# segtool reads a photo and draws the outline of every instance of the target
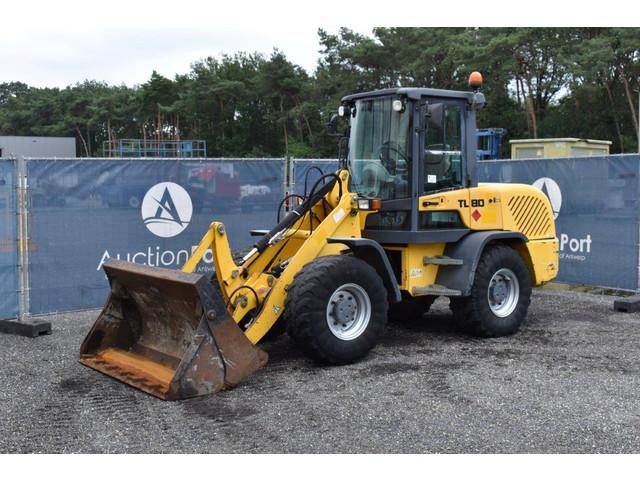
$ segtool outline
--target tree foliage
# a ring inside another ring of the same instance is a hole
[[[75,136],[81,155],[101,155],[103,143],[121,138],[170,139],[206,139],[209,156],[291,156],[310,157],[336,156],[336,142],[326,135],[324,125],[344,94],[400,86],[425,86],[448,89],[466,89],[466,76],[475,69],[483,72],[488,106],[479,116],[479,126],[508,128],[510,138],[575,137],[613,140],[612,152],[628,152],[637,149],[637,92],[640,87],[640,28],[375,28],[369,37],[342,27],[335,35],[319,29],[320,59],[312,75],[288,60],[282,52],[275,49],[270,56],[242,53],[196,61],[187,74],[168,79],[154,71],[146,83],[133,87],[113,86],[97,81],[88,81],[64,88],[34,88],[19,82],[0,83],[0,134]]]

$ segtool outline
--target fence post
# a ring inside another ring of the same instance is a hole
[[[283,198],[287,198],[291,194],[294,192],[294,160],[288,155],[284,157],[284,165],[283,188]],[[284,202],[284,207],[285,211],[289,211],[291,207],[290,199]]]
[[[636,262],[638,269],[636,291],[640,293],[640,212],[638,208],[636,208],[636,242],[637,240],[636,249],[637,255]],[[640,202],[640,137],[639,140],[639,154],[637,157],[635,167],[635,175],[636,187],[635,191],[636,197],[636,202]],[[640,125],[640,115],[638,118]],[[640,92],[639,94],[639,103],[640,101]],[[639,112],[640,110],[640,102],[639,104]],[[636,207],[640,206],[636,204]]]
[[[20,156],[17,160],[17,167],[18,171],[17,182],[17,209],[19,220],[19,256],[20,292],[20,304],[19,317],[20,321],[25,321],[30,314],[29,269],[29,253],[30,243],[29,228],[28,181],[26,163],[24,157]]]
[[[288,184],[288,189],[289,193],[293,193],[295,189],[295,159],[288,157],[287,162],[289,183]]]
[[[24,245],[23,228],[23,224],[24,220],[22,204],[22,193],[23,189],[22,182],[22,169],[23,157],[15,158],[14,170],[16,221],[17,225],[16,240],[18,246],[17,251],[17,263],[16,267],[18,286],[18,321],[24,320],[26,311],[25,306],[25,297],[26,287],[24,283],[24,277],[23,272],[25,268],[23,254]]]
[[[15,157],[15,175],[17,230],[18,253],[17,258],[18,293],[18,318],[14,320],[0,320],[0,332],[16,334],[24,336],[33,337],[51,333],[51,323],[43,320],[30,317],[29,292],[29,251],[30,241],[29,236],[28,179],[25,157]]]

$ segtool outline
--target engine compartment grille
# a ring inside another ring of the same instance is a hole
[[[508,203],[508,207],[518,230],[529,238],[536,238],[547,237],[551,235],[552,220],[552,215],[547,203],[537,196],[527,195],[512,196]]]

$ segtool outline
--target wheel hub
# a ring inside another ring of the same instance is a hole
[[[505,285],[505,281],[501,278],[491,286],[491,295],[493,299],[494,299],[496,303],[501,303],[507,298],[509,286]]]
[[[367,293],[362,287],[356,284],[350,283],[338,287],[331,296],[327,307],[326,318],[329,328],[333,335],[342,340],[352,340],[361,335],[368,325],[371,315],[371,302]]]
[[[340,293],[337,300],[333,305],[333,309],[334,317],[338,323],[341,323],[347,325],[354,321],[358,306],[356,301],[352,295],[348,293]]]
[[[493,275],[489,283],[488,292],[488,302],[491,309],[494,314],[499,317],[505,317],[511,314],[517,306],[519,299],[519,283],[517,277],[514,272],[506,268],[502,268]]]

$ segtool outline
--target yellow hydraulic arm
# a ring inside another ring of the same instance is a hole
[[[238,324],[257,307],[258,312],[248,325],[244,325],[246,337],[255,344],[268,332],[282,314],[288,288],[297,272],[306,264],[319,256],[336,253],[342,249],[340,244],[327,244],[328,237],[342,237],[361,238],[361,227],[356,202],[356,195],[348,192],[348,171],[342,170],[334,187],[321,201],[272,242],[261,253],[255,252],[247,256],[241,265],[237,265],[233,259],[224,225],[220,222],[213,222],[196,249],[182,268],[183,272],[194,272],[207,250],[211,248],[217,280],[231,316]],[[273,272],[273,266],[285,264],[276,276]]]

